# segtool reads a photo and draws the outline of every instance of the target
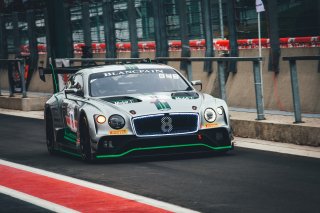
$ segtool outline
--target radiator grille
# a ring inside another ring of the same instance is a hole
[[[145,137],[148,136],[172,135],[182,134],[193,133],[198,131],[199,121],[199,115],[195,113],[169,113],[167,114],[160,114],[144,116],[137,117],[133,118],[133,128],[135,131],[137,136]]]

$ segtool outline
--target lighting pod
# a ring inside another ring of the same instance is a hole
[[[207,122],[211,123],[215,121],[217,116],[215,111],[211,108],[207,108],[204,112],[204,117]]]
[[[106,121],[106,117],[102,115],[97,115],[96,118],[96,122],[100,124],[104,124]]]
[[[115,114],[113,115],[111,115],[108,120],[108,123],[111,128],[118,130],[118,129],[122,129],[125,125],[125,120],[121,115]]]
[[[220,108],[219,106],[216,110],[219,115],[222,115],[224,111],[222,105]]]

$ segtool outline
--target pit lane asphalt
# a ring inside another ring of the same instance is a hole
[[[240,148],[222,156],[166,157],[135,160],[125,160],[118,162],[102,162],[95,164],[85,164],[79,159],[63,155],[51,156],[46,151],[44,131],[44,120],[18,117],[0,114],[0,159],[6,160],[85,180],[119,189],[203,212],[291,212],[320,212],[320,159],[311,158]],[[44,210],[19,201],[20,205],[16,205],[17,201],[6,196],[0,195],[0,212],[20,212],[25,210],[24,205],[28,206],[28,212],[43,212]]]

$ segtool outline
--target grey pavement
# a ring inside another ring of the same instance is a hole
[[[274,141],[264,140],[253,138],[235,137],[234,141],[236,147],[241,147],[260,150],[282,153],[293,155],[303,156],[307,157],[320,158],[320,147],[309,146],[286,143],[280,141],[276,142]],[[0,108],[0,114],[2,114],[40,119],[44,119],[43,111],[24,111]],[[289,115],[282,115],[266,114],[266,120],[258,122],[273,123],[278,123],[290,125],[293,125],[293,117]],[[232,120],[246,120],[250,121],[255,122],[256,115],[254,112],[236,111],[232,108],[230,112]],[[308,126],[312,126],[320,128],[320,118],[308,118],[305,118],[306,122],[294,125]]]

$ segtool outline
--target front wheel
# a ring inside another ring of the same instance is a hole
[[[82,123],[80,131],[80,145],[81,155],[82,159],[86,162],[92,162],[94,159],[94,155],[93,157],[91,146],[91,139],[89,131],[89,127],[87,119],[84,116]]]

